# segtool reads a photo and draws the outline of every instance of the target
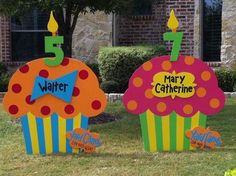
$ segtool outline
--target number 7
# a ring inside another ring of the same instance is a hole
[[[183,36],[183,32],[167,32],[165,33],[164,34],[164,41],[173,41],[171,53],[171,57],[170,61],[177,61],[179,54],[179,53],[181,46]]]

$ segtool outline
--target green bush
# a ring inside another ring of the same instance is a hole
[[[236,71],[230,70],[220,69],[215,72],[218,79],[218,83],[220,88],[225,92],[231,92],[235,91],[236,83]]]
[[[90,69],[94,72],[97,77],[100,83],[101,78],[99,70],[98,63],[92,62],[86,62],[85,64],[90,67]]]
[[[6,65],[0,62],[0,76],[7,73],[8,70]]]
[[[10,79],[10,76],[9,75],[5,73],[5,74],[0,75],[0,92],[6,92],[8,88],[8,84]]]
[[[6,65],[0,62],[0,92],[6,92],[8,87],[8,82],[9,84],[10,77],[7,73],[8,70]]]
[[[102,81],[113,81],[117,83],[120,90],[117,92],[124,92],[127,88],[129,79],[135,70],[146,61],[151,59],[152,57],[157,56],[164,55],[166,54],[166,50],[164,46],[158,45],[141,45],[143,46],[123,47],[107,47],[103,48],[99,51],[98,60],[99,68]]]
[[[120,88],[118,83],[114,81],[105,81],[103,82],[102,82],[100,86],[103,91],[107,93],[120,93]]]

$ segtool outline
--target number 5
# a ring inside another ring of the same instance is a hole
[[[56,46],[53,45],[62,44],[64,43],[64,37],[62,36],[46,36],[45,39],[45,53],[53,53],[55,54],[55,58],[53,59],[48,59],[50,58],[45,59],[45,64],[49,66],[56,66],[60,65],[63,60],[64,56],[64,53],[62,49]]]

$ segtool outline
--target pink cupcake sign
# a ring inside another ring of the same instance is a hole
[[[171,56],[166,56],[156,57],[146,62],[135,71],[129,81],[129,86],[123,97],[123,102],[128,112],[139,115],[141,124],[142,133],[144,144],[144,149],[151,152],[162,151],[177,151],[190,150],[194,149],[191,144],[191,140],[186,136],[186,132],[197,127],[206,127],[206,120],[208,115],[213,115],[219,112],[223,109],[225,102],[224,92],[218,87],[218,82],[213,70],[204,62],[191,56],[185,56],[179,55],[179,52],[183,35],[183,32],[175,32],[178,26],[178,22],[174,15],[174,11],[172,11],[168,23],[168,27],[173,30],[164,34],[164,40],[173,40],[173,44]]]

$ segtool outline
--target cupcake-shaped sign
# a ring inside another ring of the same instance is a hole
[[[63,43],[63,37],[55,35],[57,28],[57,24],[51,13],[48,25],[49,31],[53,32],[53,36],[45,37],[45,51],[54,53],[56,58],[43,58],[31,61],[20,68],[13,74],[8,87],[8,91],[4,97],[3,102],[4,109],[16,118],[20,118],[22,125],[25,140],[26,150],[28,154],[46,154],[62,152],[63,153],[77,153],[84,148],[73,145],[76,141],[81,143],[82,139],[88,143],[92,140],[94,135],[88,131],[88,117],[97,115],[104,111],[106,104],[106,97],[104,93],[99,87],[98,79],[91,69],[79,60],[65,57],[61,49],[52,45]],[[95,143],[90,145],[90,150],[94,151]],[[96,133],[96,144],[101,144]],[[67,134],[71,134],[69,139]],[[74,132],[80,131],[79,134]],[[73,138],[73,136],[78,138]]]
[[[173,30],[164,34],[164,40],[173,40],[173,46],[171,56],[164,56],[153,58],[145,63],[135,71],[129,81],[129,86],[123,97],[123,102],[128,112],[139,115],[140,117],[141,127],[145,150],[153,152],[160,151],[180,151],[193,149],[189,139],[186,135],[186,132],[197,127],[206,127],[206,120],[208,115],[212,115],[217,113],[224,107],[225,99],[223,91],[218,86],[218,82],[213,70],[204,62],[191,56],[183,56],[179,55],[180,46],[183,34],[182,32],[176,32],[176,28],[178,27],[178,22],[174,15],[174,11],[172,11],[168,23],[168,27]]]

